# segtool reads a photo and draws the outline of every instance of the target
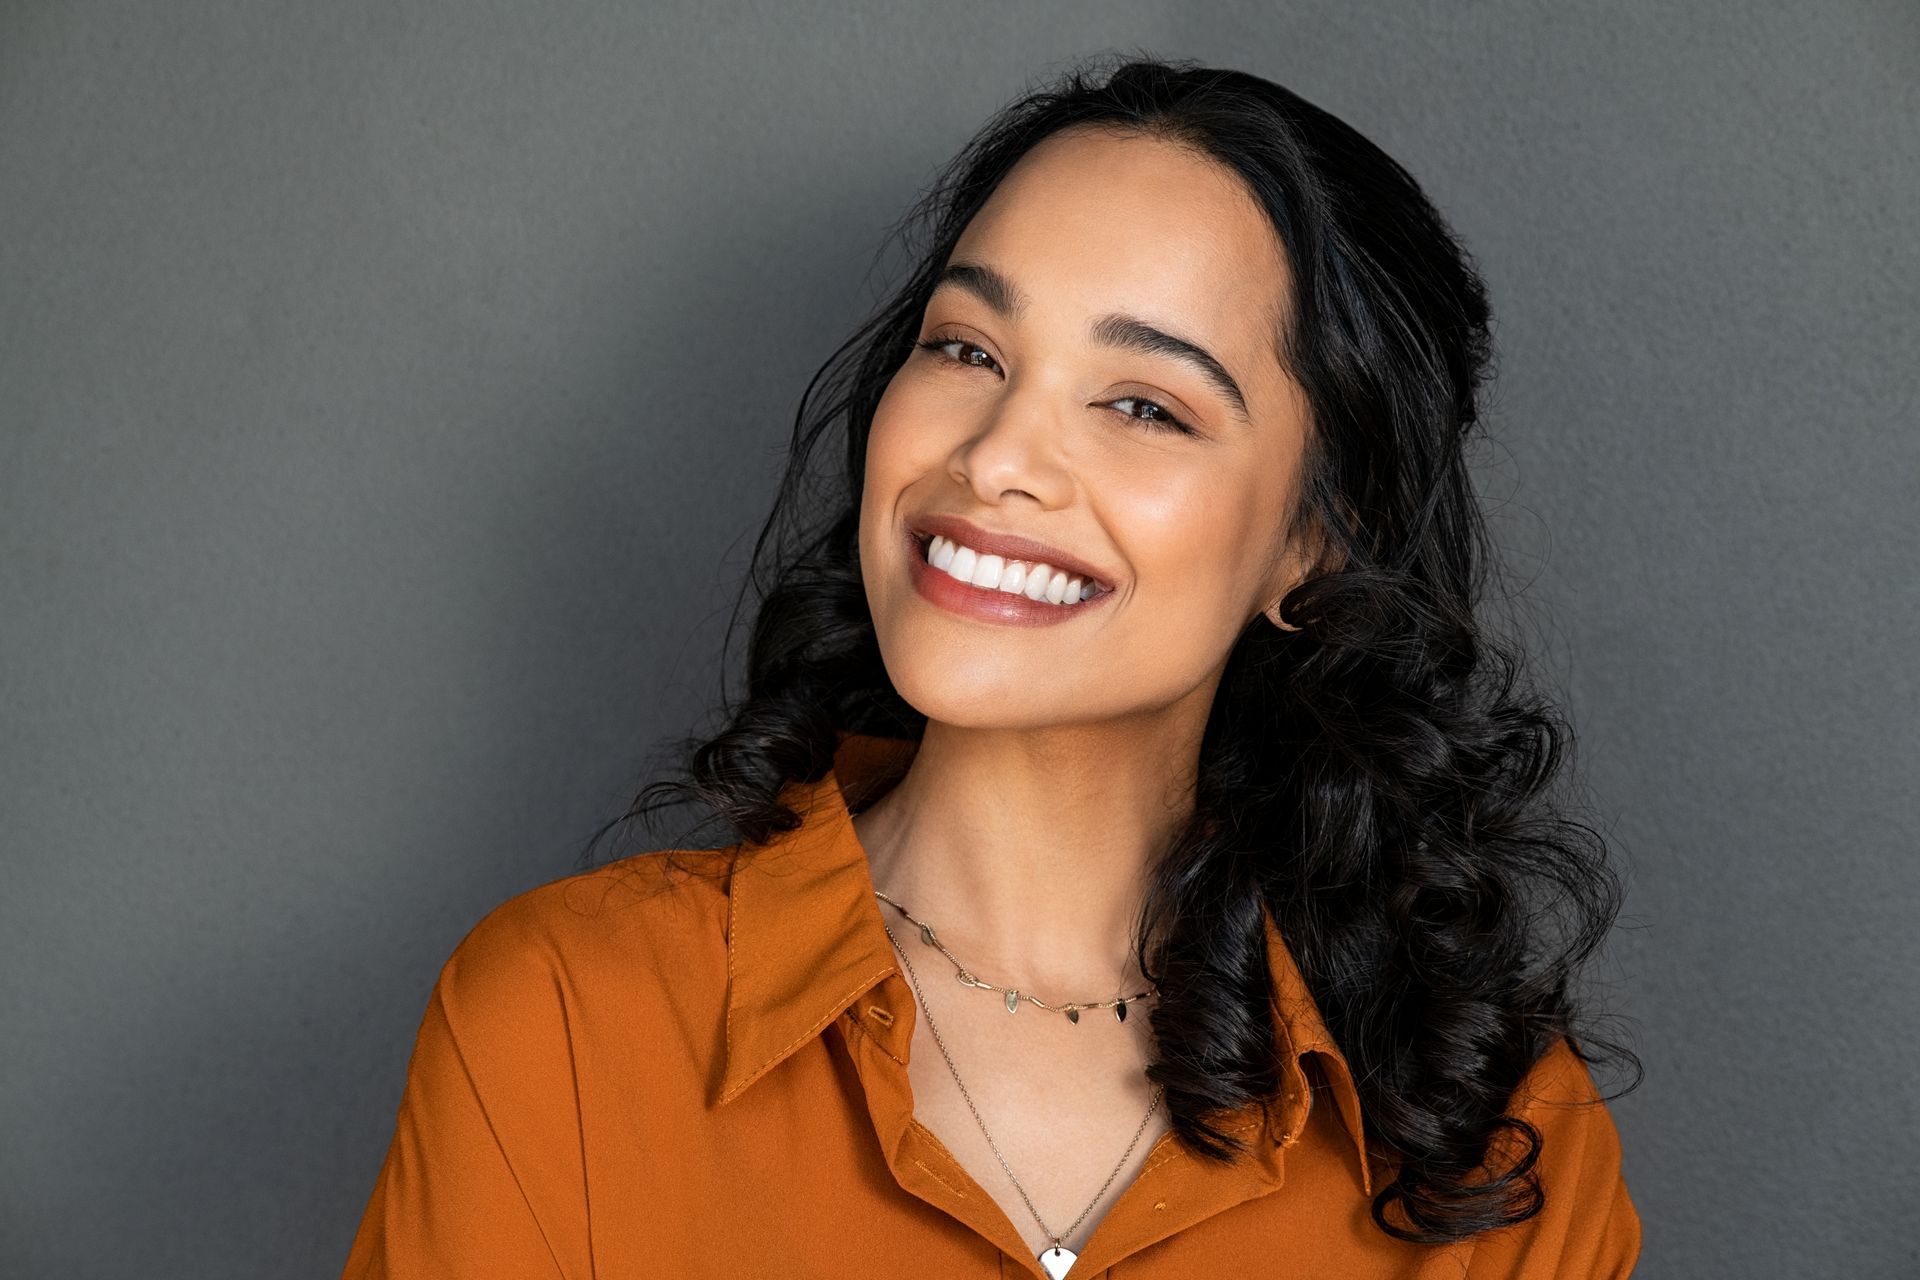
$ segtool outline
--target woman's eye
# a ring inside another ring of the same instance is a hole
[[[940,355],[952,363],[983,368],[998,368],[991,355],[975,344],[959,338],[931,338],[915,342],[916,347]],[[966,352],[977,353],[986,358],[987,364],[982,364],[972,359]],[[943,354],[950,348],[960,348],[964,354],[957,356]]]
[[[997,363],[983,348],[964,339],[936,337],[915,341],[915,347],[932,353],[951,363],[968,367],[998,369]],[[1142,397],[1129,396],[1108,403],[1116,405],[1131,403],[1146,410],[1145,414],[1121,409],[1126,416],[1156,432],[1176,432],[1187,435],[1198,435],[1184,421],[1158,402]],[[972,359],[973,353],[985,358],[985,364]],[[948,355],[949,349],[956,349],[960,354]]]
[[[1150,411],[1153,416],[1143,416],[1123,409],[1129,416],[1155,430],[1166,431],[1175,431],[1185,434],[1195,434],[1185,422],[1159,403],[1146,398],[1129,396],[1110,402],[1115,405],[1130,403]]]

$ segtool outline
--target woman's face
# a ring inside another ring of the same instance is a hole
[[[887,672],[903,699],[933,720],[968,727],[1040,728],[1154,715],[1183,704],[1203,721],[1231,646],[1248,621],[1275,603],[1307,570],[1308,559],[1284,537],[1307,445],[1309,414],[1304,392],[1282,371],[1275,351],[1290,280],[1283,251],[1263,212],[1230,169],[1164,141],[1081,127],[1053,134],[1022,158],[963,232],[924,314],[916,346],[887,388],[872,421],[859,536],[865,587]],[[993,562],[994,536],[1035,540],[1096,578],[1095,597],[1070,604],[1035,548],[1007,545]],[[944,520],[965,551],[943,549],[927,564],[924,524]]]

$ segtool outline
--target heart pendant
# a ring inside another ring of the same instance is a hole
[[[1039,1254],[1039,1261],[1053,1280],[1059,1280],[1066,1275],[1069,1269],[1077,1259],[1077,1254],[1062,1247],[1054,1246]]]

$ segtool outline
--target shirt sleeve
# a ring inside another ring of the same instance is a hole
[[[1615,1124],[1586,1067],[1563,1038],[1523,1080],[1510,1113],[1532,1122],[1542,1135],[1542,1148],[1537,1169],[1544,1198],[1543,1210],[1531,1220],[1478,1236],[1468,1271],[1469,1280],[1620,1280],[1631,1275],[1641,1248],[1641,1225],[1622,1174],[1622,1152]]]
[[[584,1164],[562,987],[550,963],[511,902],[488,916],[454,951],[435,984],[416,1038],[392,1138],[346,1262],[344,1280],[411,1280],[450,1276],[567,1279],[588,1275]]]

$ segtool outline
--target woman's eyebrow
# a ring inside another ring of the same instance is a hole
[[[1251,425],[1242,389],[1218,359],[1200,345],[1167,332],[1128,314],[1114,313],[1100,317],[1090,327],[1089,336],[1097,345],[1169,357],[1192,366],[1231,404],[1240,422]],[[972,294],[1004,319],[1016,320],[1027,307],[1027,297],[1004,275],[983,263],[953,262],[944,267],[935,280],[934,289],[951,286]]]
[[[1167,356],[1188,364],[1200,372],[1232,406],[1240,422],[1251,425],[1244,395],[1237,383],[1217,359],[1203,347],[1168,333],[1132,316],[1124,314],[1108,314],[1095,321],[1089,332],[1096,342],[1106,346]]]

